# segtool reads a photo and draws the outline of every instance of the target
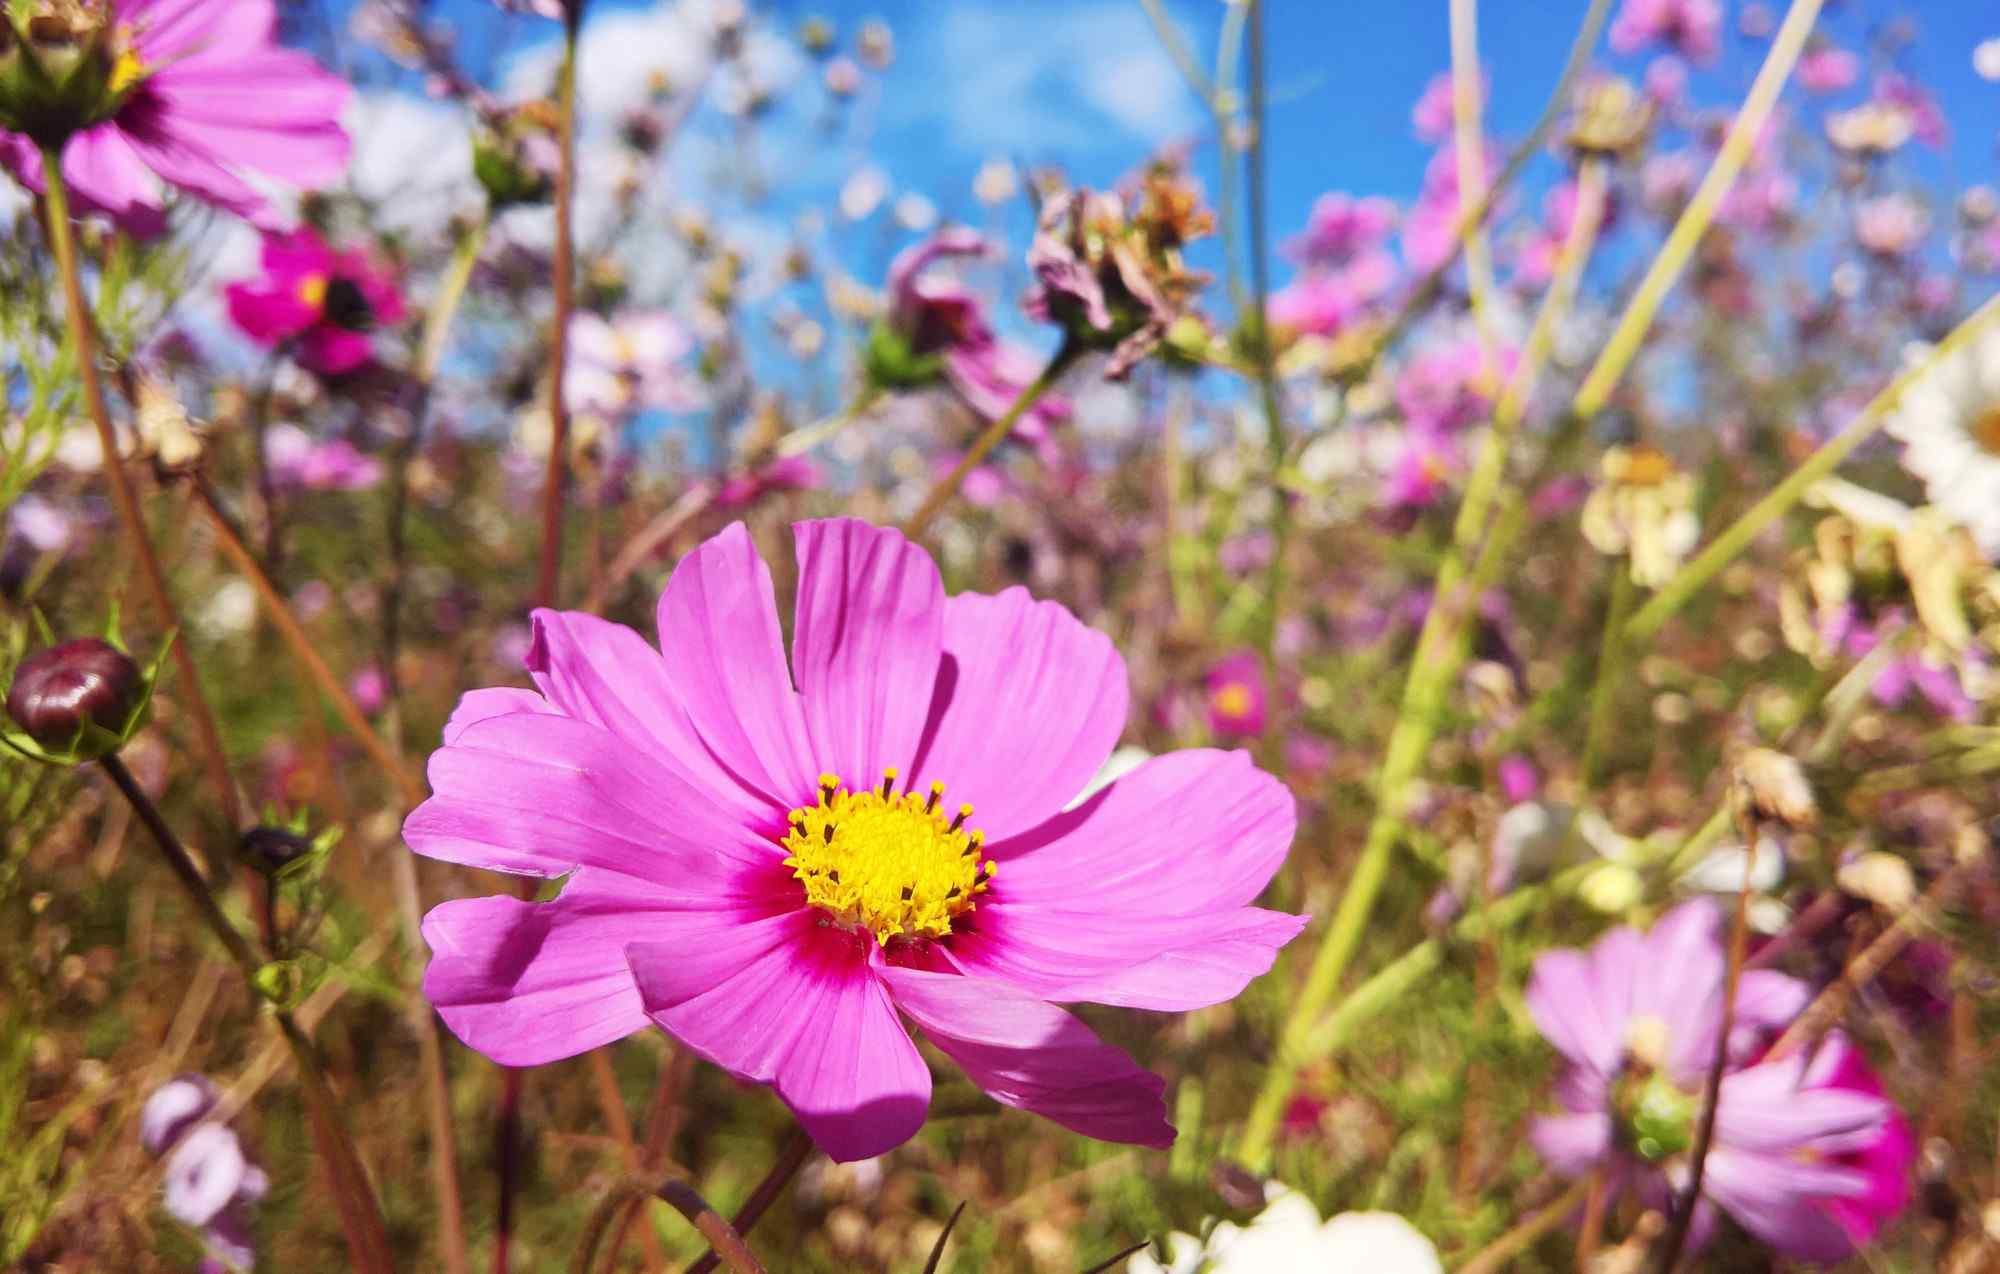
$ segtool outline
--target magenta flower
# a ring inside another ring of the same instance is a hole
[[[1403,222],[1402,239],[1405,256],[1411,267],[1419,271],[1430,271],[1449,258],[1456,249],[1456,236],[1462,212],[1456,153],[1454,148],[1447,146],[1438,150],[1429,161],[1419,195]],[[1500,171],[1503,162],[1499,149],[1489,141],[1484,148],[1483,171],[1488,182]]]
[[[1452,72],[1446,71],[1433,76],[1412,110],[1412,124],[1418,139],[1428,144],[1442,143],[1452,136],[1455,125],[1455,89]],[[1483,68],[1478,74],[1478,95],[1482,109],[1489,95],[1489,83]]]
[[[1626,0],[1611,27],[1609,39],[1614,51],[1630,54],[1651,43],[1669,46],[1695,62],[1712,61],[1719,51],[1723,14],[1718,0]]]
[[[311,228],[265,236],[262,251],[263,278],[253,282],[234,282],[225,289],[230,318],[249,339],[266,348],[288,347],[302,366],[324,375],[341,375],[359,370],[373,363],[372,331],[381,326],[397,324],[405,317],[404,304],[393,273],[374,264],[362,250],[335,251]]]
[[[1359,198],[1337,191],[1320,195],[1314,202],[1304,231],[1285,245],[1285,254],[1304,266],[1342,266],[1382,248],[1397,223],[1397,208],[1391,200],[1380,196]]]
[[[1266,718],[1267,694],[1263,661],[1255,651],[1242,650],[1225,657],[1210,668],[1205,684],[1209,729],[1218,737],[1236,739],[1257,737],[1263,733]]]
[[[280,423],[269,428],[266,438],[266,460],[275,483],[281,487],[320,490],[350,491],[368,489],[382,479],[383,467],[381,461],[362,452],[346,439],[317,440],[296,424]]]
[[[1401,446],[1384,477],[1380,499],[1385,510],[1393,514],[1406,514],[1433,507],[1447,491],[1452,478],[1462,467],[1463,461],[1457,446],[1450,438],[1425,427],[1411,427],[1404,435]]]
[[[903,250],[891,264],[886,280],[889,328],[903,339],[907,353],[920,363],[938,359],[944,379],[975,413],[989,421],[1004,415],[1025,388],[1041,373],[1042,361],[1022,347],[1001,340],[990,326],[982,299],[961,284],[927,268],[948,257],[987,258],[994,252],[986,237],[968,229],[954,228],[940,231],[925,242]],[[1070,403],[1060,395],[1043,394],[1018,423],[1016,433],[1026,441],[1039,441],[1070,415]]]
[[[1820,43],[1808,51],[1799,61],[1797,73],[1800,83],[1809,91],[1816,93],[1834,93],[1852,86],[1858,78],[1861,60],[1852,52],[1830,43]]]
[[[1394,391],[1398,406],[1411,430],[1444,437],[1485,421],[1498,395],[1499,386],[1511,375],[1519,354],[1509,347],[1495,350],[1490,368],[1478,340],[1468,337],[1429,347],[1414,356],[1397,377]]]
[[[1171,1142],[1161,1083],[1058,1006],[1079,1000],[1174,1012],[1225,1001],[1263,972],[1305,919],[1250,906],[1281,864],[1296,825],[1292,797],[1242,753],[1187,751],[1153,759],[1066,811],[1110,753],[1124,726],[1128,694],[1123,663],[1107,638],[1022,590],[946,597],[931,558],[896,532],[839,519],[797,524],[798,600],[789,669],[768,570],[739,523],[680,561],[659,604],[659,649],[630,630],[581,613],[537,610],[528,667],[537,689],[478,689],[462,699],[428,768],[434,794],[404,825],[412,849],[440,860],[567,882],[558,898],[537,905],[502,896],[447,902],[428,914],[425,992],[460,1039],[504,1065],[532,1065],[576,1055],[655,1024],[736,1077],[773,1086],[822,1148],[839,1161],[871,1157],[903,1143],[923,1124],[932,1081],[904,1018],[997,1100],[1097,1138],[1159,1147]]]
[[[338,121],[351,92],[346,81],[320,67],[310,56],[276,43],[276,10],[271,0],[109,0],[113,46],[123,50],[112,80],[125,94],[111,118],[70,136],[62,151],[62,172],[80,208],[104,211],[138,233],[159,230],[168,188],[176,188],[269,229],[282,223],[275,210],[244,176],[246,172],[307,189],[337,181],[348,163],[349,139]],[[43,189],[40,159],[33,141],[0,131],[0,161],[34,191]]]
[[[755,468],[724,480],[716,492],[715,503],[718,509],[731,510],[746,507],[773,492],[812,490],[824,485],[825,476],[820,466],[807,455],[776,457]]]
[[[1615,1190],[1634,1189],[1650,1207],[1661,1208],[1687,1183],[1688,1155],[1720,1024],[1725,965],[1715,906],[1703,899],[1677,907],[1645,934],[1624,927],[1606,934],[1589,951],[1555,951],[1538,958],[1525,995],[1530,1013],[1543,1034],[1570,1063],[1555,1088],[1568,1113],[1537,1120],[1530,1138],[1551,1167],[1572,1178],[1601,1168]],[[1811,997],[1806,984],[1766,969],[1744,973],[1692,1237],[1698,1244],[1712,1232],[1717,1207],[1782,1255],[1829,1262],[1846,1256],[1904,1206],[1914,1146],[1907,1125],[1851,1044],[1836,1032],[1815,1052],[1762,1061],[1771,1033],[1794,1017]]]

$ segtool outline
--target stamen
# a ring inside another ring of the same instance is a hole
[[[950,823],[941,810],[944,783],[931,782],[922,795],[913,780],[898,794],[895,781],[903,772],[890,767],[879,786],[849,792],[832,774],[822,775],[816,803],[790,811],[783,843],[788,855],[784,861],[804,888],[807,902],[825,913],[824,923],[870,931],[883,946],[894,938],[933,939],[949,936],[955,918],[972,908],[993,874],[993,863],[982,860],[983,832],[965,825],[973,807],[964,804]]]
[[[941,781],[933,781],[930,787],[929,794],[924,807],[926,814],[934,811],[943,793],[945,786]]]
[[[954,819],[950,825],[950,831],[958,831],[972,815],[974,811],[972,804],[967,803],[960,806]]]
[[[891,797],[895,780],[899,770],[895,767],[886,767],[881,788],[881,795],[886,800]]]

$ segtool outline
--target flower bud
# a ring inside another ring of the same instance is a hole
[[[239,839],[239,854],[260,872],[272,875],[313,852],[314,845],[311,839],[281,827],[262,825],[247,829]]]
[[[1746,753],[1738,763],[1737,779],[1752,811],[1761,819],[1778,821],[1794,828],[1809,827],[1817,821],[1817,809],[1811,785],[1801,765],[1795,758],[1766,748],[1755,748]]]
[[[65,749],[81,743],[86,735],[102,731],[120,741],[147,699],[145,676],[131,658],[103,639],[88,638],[69,641],[29,656],[17,667],[6,701],[7,711],[33,741],[51,749]]]

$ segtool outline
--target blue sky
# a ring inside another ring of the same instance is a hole
[[[946,205],[986,157],[1061,162],[1082,180],[1105,181],[1130,167],[1154,143],[1203,132],[1203,116],[1163,55],[1136,0],[775,0],[752,8],[786,28],[810,14],[824,14],[849,31],[864,17],[883,17],[897,33],[897,60],[887,77],[869,148],[902,186],[933,191]],[[1448,63],[1445,0],[1344,3],[1323,0],[1270,0],[1272,215],[1278,231],[1299,225],[1315,194],[1333,187],[1408,197],[1416,190],[1427,155],[1410,133],[1408,109],[1430,76]],[[1861,47],[1892,18],[1912,21],[1918,37],[1901,56],[1904,68],[1941,98],[1956,126],[1948,162],[1951,185],[1995,179],[1992,120],[2000,117],[2000,87],[1975,76],[1969,52],[1980,39],[2000,36],[2000,7],[1989,0],[1832,0],[1820,28],[1850,47]],[[1530,125],[1559,69],[1585,0],[1486,0],[1481,6],[1481,52],[1495,79],[1490,119],[1497,134],[1516,137]],[[517,19],[511,29],[481,0],[446,0],[440,10],[475,50],[552,39],[553,24]],[[1764,47],[1735,34],[1733,19],[1724,57],[1695,75],[1696,95],[1710,101],[1743,91]],[[1183,29],[1210,60],[1224,6],[1216,0],[1167,0]],[[598,0],[596,17],[646,6]],[[1645,60],[1623,59],[1622,68],[1636,75]]]

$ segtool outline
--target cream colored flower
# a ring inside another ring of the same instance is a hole
[[[1632,580],[1643,587],[1658,588],[1668,581],[1699,539],[1699,520],[1693,508],[1695,491],[1692,477],[1681,471],[1665,453],[1646,444],[1609,448],[1601,463],[1603,482],[1586,501],[1581,516],[1581,530],[1592,545],[1604,554],[1629,556]]]
[[[1346,1212],[1324,1222],[1308,1199],[1274,1182],[1267,1189],[1267,1208],[1246,1225],[1218,1222],[1203,1239],[1184,1233],[1172,1233],[1165,1239],[1169,1260],[1164,1265],[1149,1251],[1130,1258],[1127,1274],[1326,1274],[1337,1271],[1366,1271],[1370,1274],[1442,1274],[1443,1267],[1433,1244],[1401,1216],[1384,1212]]]
[[[1970,343],[1944,359],[1905,393],[1884,427],[1903,444],[1903,466],[1924,483],[1930,502],[1969,531],[1988,559],[2000,558],[2000,329],[1989,328]]]

